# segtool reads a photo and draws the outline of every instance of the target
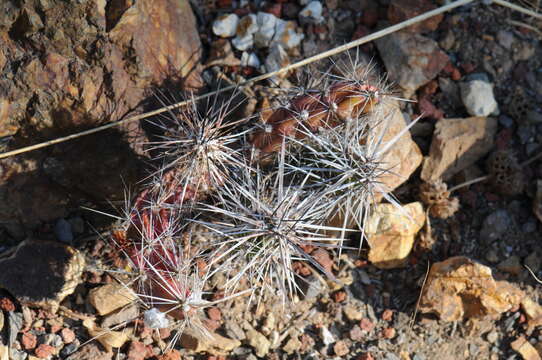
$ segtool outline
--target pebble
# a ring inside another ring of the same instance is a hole
[[[263,357],[267,355],[270,349],[271,344],[269,340],[265,336],[259,332],[255,330],[249,330],[246,334],[247,340],[250,346],[254,348],[258,357]]]
[[[512,45],[514,41],[514,36],[511,32],[503,30],[499,30],[497,34],[497,41],[498,41],[500,45],[509,50],[512,48]]]
[[[92,289],[89,293],[89,301],[97,311],[99,315],[106,315],[129,304],[136,299],[135,293],[120,284],[112,283],[113,284],[108,284]]]
[[[307,4],[305,8],[299,12],[299,17],[301,22],[321,23],[324,19],[322,15],[322,11],[323,9],[322,4],[318,1],[312,1]]]
[[[495,344],[498,339],[498,333],[495,331],[490,331],[486,336],[487,341],[493,344],[494,342]]]
[[[253,47],[254,41],[254,35],[258,30],[257,20],[257,16],[253,14],[250,14],[243,17],[238,23],[236,33],[237,35],[232,41],[233,46],[239,50],[244,51],[249,49]]]
[[[280,19],[276,19],[275,34],[272,40],[272,42],[280,44],[284,49],[291,49],[297,47],[301,42],[304,38],[304,34],[296,31],[297,26],[295,22],[291,21],[287,21]]]
[[[461,99],[468,113],[473,116],[488,116],[491,114],[497,115],[499,112],[498,105],[494,97],[492,84],[484,80],[471,80],[460,84]]]
[[[37,345],[37,338],[34,334],[30,332],[25,332],[21,337],[21,343],[22,347],[26,350],[30,350],[35,348]]]
[[[55,223],[54,229],[54,233],[58,241],[68,244],[72,244],[74,238],[72,228],[70,222],[62,218]]]
[[[326,326],[322,326],[320,329],[321,334],[322,342],[327,346],[335,342],[335,338],[331,332],[330,332]]]
[[[261,48],[268,47],[275,34],[275,29],[277,21],[277,17],[272,14],[263,12],[258,12],[257,16],[257,20],[258,30],[254,34],[254,43],[256,47]]]
[[[9,335],[9,340],[7,345],[10,346],[14,343],[17,337],[18,332],[22,329],[23,325],[23,317],[22,313],[14,312],[10,312],[8,313]]]
[[[514,124],[514,120],[510,117],[506,115],[502,114],[501,114],[498,119],[500,125],[501,125],[506,128],[511,128]]]
[[[347,344],[344,341],[340,340],[341,341],[337,341],[334,345],[333,348],[335,355],[342,357],[348,354],[349,352],[349,348]]]
[[[161,312],[155,308],[147,310],[144,314],[144,322],[147,327],[154,329],[167,328],[169,325],[169,321],[165,314]]]
[[[110,328],[114,326],[119,324],[128,322],[137,318],[139,314],[139,310],[137,305],[133,304],[125,307],[120,310],[109,315],[104,318],[101,324],[101,327],[106,328]]]
[[[401,360],[398,356],[393,353],[389,352],[388,352],[385,357],[385,360]]]
[[[237,26],[239,22],[239,17],[235,14],[228,14],[220,16],[213,23],[212,29],[214,34],[221,37],[231,37],[236,34]]]
[[[358,309],[358,308],[351,304],[347,304],[343,307],[343,311],[347,319],[351,321],[358,321],[362,319],[363,317],[363,312]]]
[[[46,334],[43,336],[43,340],[42,342],[55,348],[59,348],[63,345],[63,341],[61,336],[56,334]]]
[[[500,209],[495,211],[486,217],[483,223],[480,233],[480,238],[485,244],[489,244],[494,241],[502,238],[511,227],[513,222],[511,217],[507,210]]]
[[[61,335],[64,342],[64,343],[68,344],[72,343],[75,339],[75,333],[69,328],[63,328],[61,331]]]
[[[9,355],[10,355],[9,359],[12,360],[26,360],[28,356],[29,355],[25,352],[20,350],[18,350],[11,348],[9,351]]]
[[[35,353],[38,358],[46,358],[50,356],[55,352],[55,348],[53,346],[45,344],[41,344],[36,348]]]
[[[251,52],[252,53],[243,52],[241,56],[241,66],[245,66],[244,67],[248,66],[253,67],[257,69],[260,67],[261,63],[259,59],[256,54]]]
[[[60,354],[61,358],[65,358],[70,355],[74,353],[78,348],[78,345],[75,343],[70,343],[65,346],[64,346],[60,352]]]

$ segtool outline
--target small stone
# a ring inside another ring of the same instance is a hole
[[[528,323],[529,328],[534,328],[542,325],[542,306],[527,297],[524,297],[521,302],[521,306],[527,317]]]
[[[279,44],[285,49],[291,49],[297,47],[301,42],[304,38],[304,33],[298,33],[296,30],[297,24],[293,21],[285,21],[281,19],[276,19],[275,34],[272,40],[273,43]]]
[[[73,241],[74,238],[71,225],[68,221],[62,218],[55,223],[54,232],[56,237],[58,241],[71,245]]]
[[[356,342],[360,342],[364,337],[364,333],[358,325],[354,325],[350,331],[349,334],[350,339]]]
[[[64,343],[68,344],[73,342],[75,339],[75,334],[72,329],[67,328],[63,328],[61,331],[61,335],[64,342]]]
[[[256,68],[257,70],[261,65],[260,61],[255,53],[251,53],[243,52],[241,58],[241,66],[247,67],[247,66]]]
[[[257,18],[255,14],[250,14],[243,17],[239,22],[237,26],[236,37],[232,41],[233,46],[239,50],[244,51],[249,49],[253,47],[254,41],[254,34],[258,31]]]
[[[258,29],[254,35],[254,43],[256,47],[261,48],[268,47],[275,33],[277,18],[272,14],[264,12],[258,12],[257,17],[257,21]]]
[[[497,268],[502,271],[505,272],[515,275],[519,275],[523,270],[523,265],[522,267],[521,261],[519,257],[514,255],[515,256],[508,257],[508,258],[497,265]]]
[[[83,325],[87,330],[91,337],[95,337],[98,342],[109,352],[111,352],[113,348],[119,348],[123,346],[128,340],[131,335],[132,329],[128,328],[121,331],[115,331],[99,328],[92,320],[88,319],[83,321]]]
[[[349,348],[345,342],[343,341],[338,341],[334,344],[333,348],[335,355],[342,357],[347,355],[349,352]]]
[[[60,357],[63,359],[67,358],[70,355],[76,352],[79,346],[77,342],[73,342],[64,346],[60,352]]]
[[[507,232],[513,225],[513,221],[510,215],[506,209],[500,209],[495,211],[489,215],[485,218],[480,233],[480,239],[486,244],[490,244],[494,241],[503,238]]]
[[[249,345],[254,348],[258,357],[262,357],[266,356],[269,351],[271,345],[269,340],[265,336],[259,332],[255,330],[249,330],[246,334]]]
[[[493,344],[497,341],[499,336],[497,332],[495,331],[490,331],[486,336],[487,341]]]
[[[360,322],[360,327],[363,331],[367,332],[371,332],[374,329],[375,325],[372,321],[367,318],[363,318]]]
[[[288,55],[284,49],[280,44],[276,44],[271,47],[268,55],[265,61],[265,67],[268,72],[273,72],[278,70],[289,65],[290,63],[290,59]],[[282,74],[278,77],[285,77],[287,74]]]
[[[183,348],[199,353],[206,352],[215,355],[226,355],[231,351],[241,346],[241,341],[230,339],[222,336],[216,333],[212,333],[210,337],[201,335],[189,330],[185,330],[180,338],[180,343]]]
[[[136,319],[139,315],[139,310],[137,304],[132,304],[121,309],[108,315],[103,319],[101,323],[101,327],[106,328],[111,328],[116,325],[123,323],[127,323],[131,321]]]
[[[211,307],[207,309],[207,314],[210,320],[220,321],[221,319],[221,310],[215,307]]]
[[[540,360],[541,358],[537,351],[527,340],[524,336],[520,336],[520,337],[511,343],[511,348],[520,354],[524,360]]]
[[[35,353],[35,355],[39,358],[47,358],[53,354],[54,354],[55,350],[56,349],[52,346],[45,344],[41,344],[36,348]]]
[[[460,171],[467,168],[489,152],[493,146],[497,129],[497,122],[496,118],[476,117],[460,119],[441,119],[436,123],[432,141],[428,157],[425,158],[421,174],[422,181],[430,182],[438,179],[447,180]]]
[[[108,284],[92,289],[89,293],[89,301],[97,311],[99,315],[106,315],[120,308],[129,304],[137,298],[131,290],[120,284],[114,283],[112,284]]]
[[[5,296],[0,298],[0,309],[7,312],[11,312],[15,311],[16,308],[15,305],[12,300]]]
[[[351,321],[358,321],[362,319],[363,315],[363,314],[358,308],[351,304],[347,303],[343,308],[343,311],[347,319]]]
[[[288,354],[288,355],[296,353],[299,353],[299,349],[301,348],[302,344],[298,337],[296,336],[292,336],[282,348],[282,350]]]
[[[321,23],[324,19],[322,15],[322,11],[323,9],[322,4],[318,1],[312,1],[307,4],[305,8],[299,12],[299,17],[302,22]]]
[[[213,23],[213,33],[218,36],[225,38],[235,36],[236,32],[239,21],[239,17],[235,14],[228,14],[218,17]]]
[[[429,0],[392,0],[388,8],[388,18],[392,24],[395,24],[412,18],[421,14],[435,9],[435,5]],[[412,33],[423,33],[435,31],[443,18],[443,14],[439,14],[419,23],[413,25],[406,28],[405,31]]]
[[[382,334],[381,334],[383,338],[387,339],[391,339],[395,337],[396,333],[396,330],[393,328],[389,327],[384,329],[383,328]]]
[[[320,329],[321,334],[322,342],[327,346],[335,342],[335,338],[331,332],[324,326],[323,325]]]
[[[152,308],[144,312],[144,323],[148,328],[153,329],[158,329],[165,328],[169,326],[169,321],[165,314],[161,312],[156,308]]]
[[[510,50],[512,47],[513,42],[514,44],[514,36],[511,32],[503,30],[499,30],[497,33],[497,40],[501,46],[502,46],[506,49]]]
[[[23,347],[25,350],[29,350],[34,349],[37,345],[37,339],[35,335],[30,332],[26,332],[25,334],[24,332],[21,338],[21,343]]]
[[[390,322],[393,318],[393,310],[387,309],[383,312],[382,316],[382,320]]]
[[[147,353],[147,349],[146,345],[139,341],[131,341],[129,348],[128,347],[127,358],[129,360],[144,360],[146,357]]]
[[[91,343],[80,348],[75,352],[70,355],[66,360],[111,360],[114,356],[113,352],[105,352],[100,349],[99,345]]]
[[[181,360],[181,353],[177,350],[174,349],[169,351],[157,357],[157,360]]]
[[[337,303],[341,303],[345,301],[347,297],[347,295],[345,291],[340,290],[332,294],[333,301]]]
[[[490,83],[483,80],[472,80],[460,84],[461,98],[465,107],[466,107],[468,113],[473,116],[488,116],[491,114],[498,115],[499,109],[493,93],[493,87]]]
[[[8,315],[8,324],[9,330],[8,332],[9,336],[7,345],[11,347],[15,341],[17,337],[17,335],[22,328],[23,326],[23,316],[21,313],[13,312],[9,312]]]
[[[369,254],[369,261],[377,267],[383,269],[390,269],[405,266],[414,243],[414,238],[417,233],[423,226],[425,222],[425,213],[420,202],[415,202],[399,208],[391,204],[379,204],[375,206],[368,219],[365,225],[365,232],[370,249]]]

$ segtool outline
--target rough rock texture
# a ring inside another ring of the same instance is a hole
[[[181,80],[186,79],[193,86],[199,85],[199,73],[197,67],[201,45],[196,29],[195,20],[187,0],[172,1],[164,0],[128,2],[113,2],[84,0],[75,3],[58,0],[44,1],[30,0],[23,2],[3,2],[0,18],[0,75],[0,136],[15,134],[23,124],[27,130],[40,131],[40,135],[51,135],[53,127],[55,132],[80,127],[93,126],[98,123],[117,119],[136,107],[145,97],[144,91],[153,85],[159,85],[168,76]]]
[[[370,249],[369,254],[369,261],[379,268],[386,269],[396,268],[406,265],[410,251],[412,250],[415,235],[423,226],[425,222],[425,214],[421,203],[417,202],[398,208],[391,204],[379,204],[375,206],[365,226],[365,231]]]
[[[530,343],[524,336],[520,336],[520,337],[511,343],[510,346],[517,352],[521,355],[524,360],[540,360],[541,357],[537,350]]]
[[[474,117],[460,119],[441,119],[436,124],[430,149],[429,156],[425,158],[421,174],[421,178],[427,182],[436,180],[440,178],[446,180],[458,172],[473,164],[479,159],[490,151],[493,145],[497,129],[497,122],[496,118]]]
[[[107,284],[100,287],[92,289],[89,293],[89,301],[94,307],[100,315],[106,315],[136,300],[136,295],[130,290],[119,284]]]
[[[26,240],[19,245],[15,253],[10,257],[0,261],[0,287],[4,288],[14,296],[23,305],[39,307],[55,312],[58,308],[60,302],[68,295],[74,292],[75,288],[80,282],[85,263],[84,257],[74,248],[55,242],[32,240]]]
[[[99,327],[95,324],[93,320],[87,319],[83,321],[83,325],[87,330],[90,336],[95,338],[108,352],[112,352],[112,348],[119,348],[123,346],[129,339],[132,333],[132,328],[126,328],[121,331],[115,331],[107,329],[103,329]]]
[[[480,264],[468,258],[459,256],[450,258],[442,262],[433,264],[424,287],[419,308],[423,313],[436,313],[443,321],[459,321],[464,319],[489,317],[496,318],[502,313],[514,307],[519,305],[524,296],[523,292],[512,284],[505,281],[496,281],[493,277],[491,268]]]
[[[407,180],[420,164],[423,158],[420,150],[416,143],[411,138],[410,132],[406,132],[392,147],[381,159],[382,166],[392,172],[382,176],[378,179],[382,182],[384,188],[389,191],[392,191]],[[385,132],[382,139],[383,145],[396,137],[407,125],[398,104],[390,101],[383,105],[382,112],[391,120],[385,121],[375,127],[375,133]]]
[[[435,9],[436,7],[431,1],[425,0],[392,0],[388,9],[388,20],[393,24],[395,24],[412,18],[428,11]],[[426,20],[408,27],[405,30],[414,33],[420,33],[435,31],[442,20],[444,16],[440,14]]]
[[[211,339],[202,334],[197,334],[187,329],[180,337],[180,343],[182,347],[197,352],[206,352],[215,355],[227,355],[232,350],[240,346],[241,342],[237,340],[224,337],[213,332]]]
[[[489,82],[480,80],[472,80],[460,84],[461,96],[464,105],[470,115],[475,116],[488,116],[492,114],[497,115],[498,111],[498,106],[493,93],[493,87]]]
[[[442,70],[449,60],[447,55],[439,49],[438,44],[433,40],[418,34],[413,34],[403,30],[384,37],[376,41],[377,48],[383,60],[389,75],[390,79],[399,85],[410,95],[419,88],[435,78],[438,73]]]

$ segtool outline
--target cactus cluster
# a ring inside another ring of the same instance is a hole
[[[160,165],[127,211],[123,228],[113,234],[113,238],[130,263],[130,280],[126,283],[133,288],[146,308],[145,321],[148,326],[157,328],[169,325],[166,314],[183,328],[187,325],[205,332],[200,313],[206,307],[242,294],[258,300],[267,295],[277,296],[286,303],[300,292],[300,262],[333,278],[331,271],[320,264],[312,255],[317,250],[341,250],[345,239],[353,232],[361,230],[374,195],[388,193],[378,178],[389,171],[379,160],[389,147],[375,128],[387,119],[379,109],[387,94],[381,82],[372,78],[366,67],[353,63],[346,67],[337,65],[322,75],[317,87],[305,87],[283,92],[278,106],[263,110],[259,121],[232,118],[229,113],[240,103],[232,97],[223,102],[217,98],[203,105],[194,103],[156,122],[162,134],[148,145]],[[218,273],[226,279],[220,297],[207,293],[209,280]]]

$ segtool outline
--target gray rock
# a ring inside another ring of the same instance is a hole
[[[512,46],[515,39],[513,34],[511,32],[503,30],[499,30],[497,34],[497,41],[498,41],[500,45],[509,50]]]
[[[54,233],[58,241],[68,244],[72,244],[74,238],[71,225],[68,221],[63,218],[60,218],[56,223],[54,229]]]
[[[15,341],[17,337],[18,332],[22,329],[23,325],[23,317],[22,313],[14,312],[9,312],[8,319],[9,326],[8,345],[11,346]]]
[[[487,116],[491,114],[498,114],[499,110],[498,105],[494,97],[492,85],[488,82],[481,80],[472,80],[460,84],[461,98],[468,113],[474,116]]]
[[[400,85],[408,94],[412,94],[416,90],[436,77],[438,73],[442,70],[448,61],[448,56],[441,50],[435,41],[427,37],[421,35],[402,32],[395,32],[376,41],[377,48],[383,60],[391,80]]]
[[[483,223],[482,228],[480,232],[480,238],[485,244],[489,244],[494,241],[501,238],[505,235],[509,228],[511,228],[513,224],[513,220],[507,211],[503,209],[501,209],[492,213],[486,217]]]
[[[12,348],[8,351],[10,351],[10,355],[9,359],[12,360],[26,360],[28,356],[29,355],[25,352],[20,350],[17,350]]]

